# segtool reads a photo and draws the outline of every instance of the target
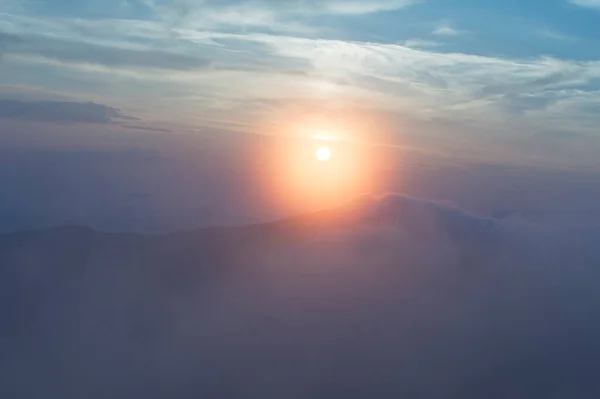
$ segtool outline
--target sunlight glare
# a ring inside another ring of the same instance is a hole
[[[316,152],[316,156],[319,161],[324,162],[329,161],[331,157],[331,152],[329,148],[324,146],[318,148]]]

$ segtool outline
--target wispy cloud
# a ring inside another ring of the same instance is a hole
[[[535,32],[538,36],[549,39],[564,41],[573,39],[571,36],[564,34],[560,32],[548,29],[540,29]]]
[[[433,48],[441,46],[442,44],[438,42],[429,40],[421,39],[408,39],[403,42],[402,45],[409,48]]]
[[[600,9],[600,0],[568,0],[569,2],[570,3],[578,6],[591,8],[595,8]]]
[[[41,122],[64,123],[81,123],[104,124],[125,120],[133,120],[138,119],[124,114],[120,110],[104,105],[90,102],[86,103],[51,101],[28,101],[10,100],[0,100],[0,118],[32,121]]]
[[[140,68],[150,68],[184,70],[199,69],[210,67],[210,60],[192,55],[160,50],[144,48],[110,46],[76,40],[58,38],[46,36],[26,36],[4,35],[13,39],[3,46],[6,53],[38,56],[53,60],[75,63],[84,63],[115,67],[130,66]]]
[[[433,35],[442,36],[456,36],[462,33],[458,30],[448,25],[442,25],[440,26],[439,26],[435,29],[432,32]]]
[[[371,14],[401,9],[420,2],[422,0],[375,0],[371,1],[353,0],[323,0],[311,1],[309,5],[303,2],[270,0],[232,0],[228,1],[214,0],[175,0],[164,3],[157,3],[153,5],[156,15],[168,22],[171,26],[207,29],[224,28],[237,31],[257,29],[269,31],[310,35],[321,29],[308,22],[312,18],[325,15],[352,16]]]
[[[364,14],[395,10],[403,8],[420,2],[422,0],[375,0],[371,1],[353,0],[323,0],[321,3],[324,10],[334,13],[347,14]]]
[[[240,10],[244,9],[265,10],[270,10],[274,12],[301,14],[320,14],[324,13],[341,14],[367,14],[395,10],[407,7],[421,2],[423,0],[374,0],[370,1],[356,0],[314,0],[307,4],[304,2],[272,0],[230,0],[226,1],[218,0],[172,0],[165,2],[148,1],[147,3],[154,8],[165,5],[177,8],[185,12],[197,8],[227,10]]]

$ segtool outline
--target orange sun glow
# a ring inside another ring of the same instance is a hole
[[[364,193],[372,192],[380,182],[379,175],[376,170],[382,154],[375,155],[373,147],[363,142],[339,139],[328,134],[326,139],[322,134],[317,137],[309,133],[304,137],[287,137],[273,138],[272,146],[268,147],[265,158],[263,181],[269,189],[271,200],[275,202],[276,206],[285,209],[287,213],[299,213],[336,206]]]

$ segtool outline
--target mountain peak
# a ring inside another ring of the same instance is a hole
[[[291,227],[311,234],[316,233],[334,233],[342,231],[346,232],[364,228],[380,227],[403,230],[412,235],[421,236],[430,236],[442,234],[457,239],[476,237],[490,232],[499,222],[495,219],[474,215],[457,208],[442,203],[419,199],[399,194],[387,194],[382,196],[368,195],[362,195],[352,199],[334,208],[320,210],[311,214],[299,216],[275,223],[279,226]]]

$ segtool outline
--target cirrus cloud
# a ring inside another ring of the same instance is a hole
[[[600,1],[598,0],[568,0],[569,2],[570,3],[578,6],[590,8],[595,8],[600,9]]]
[[[63,123],[79,123],[106,124],[126,120],[135,120],[137,118],[124,114],[118,109],[104,105],[91,102],[84,103],[80,102],[50,101],[26,101],[5,99],[0,101],[0,118],[40,122]]]

